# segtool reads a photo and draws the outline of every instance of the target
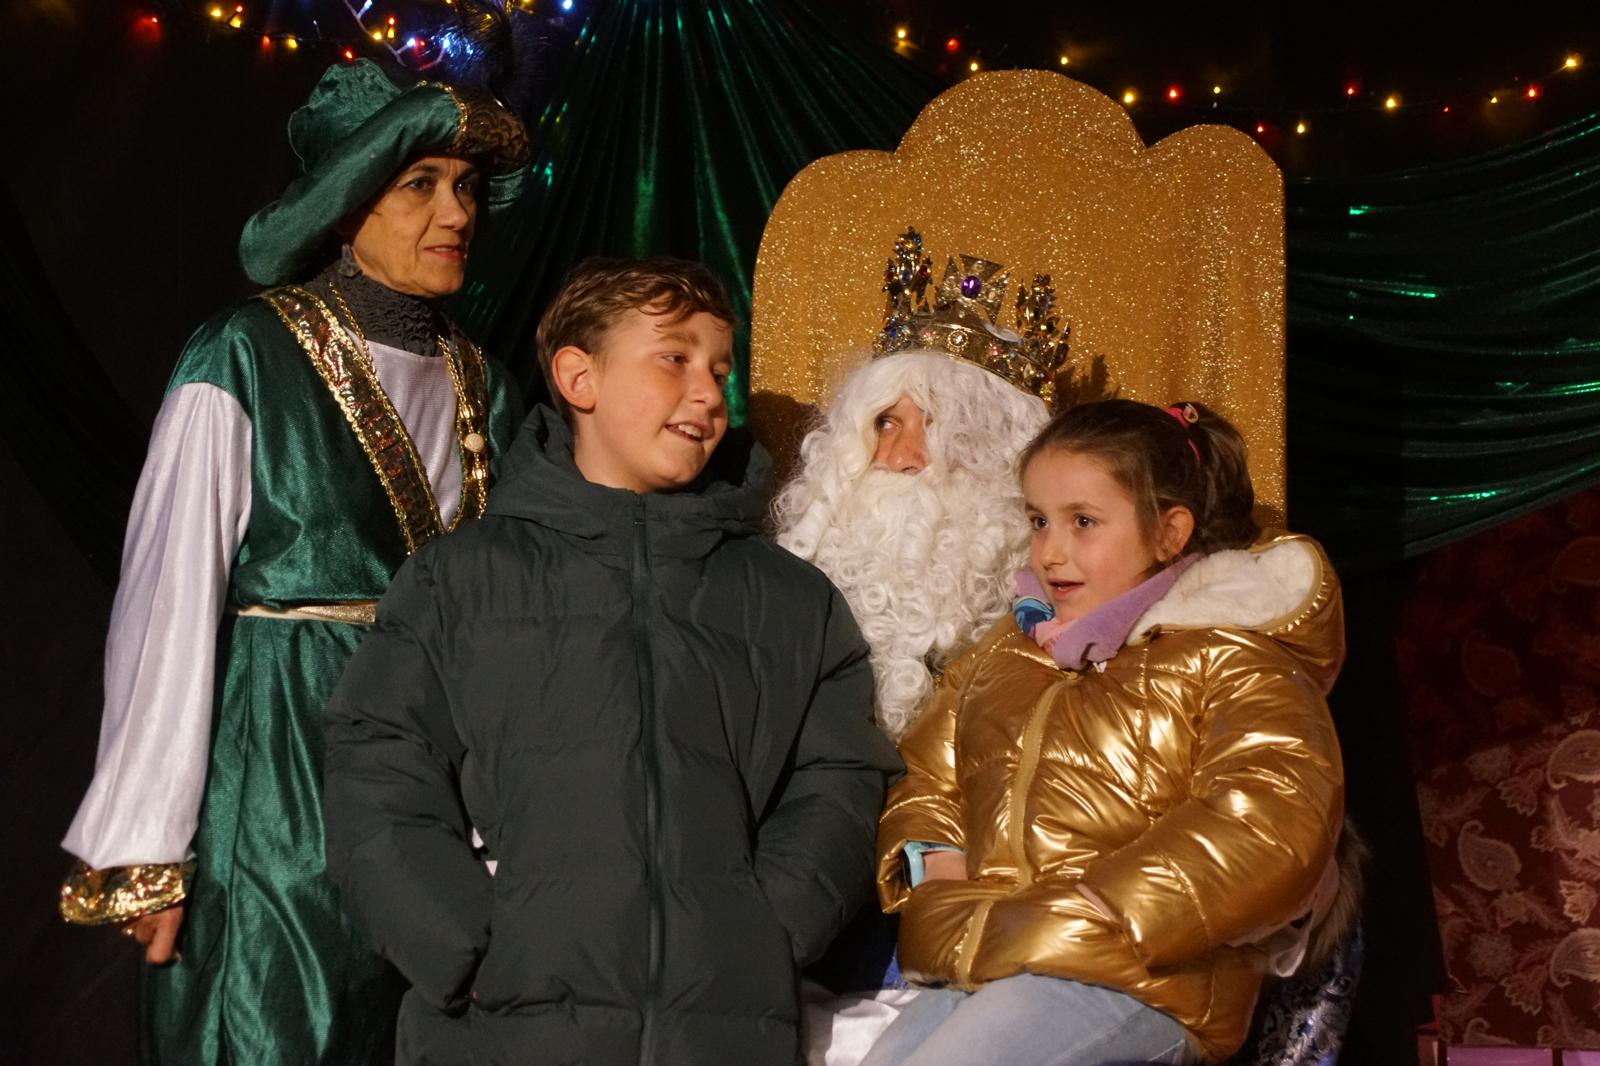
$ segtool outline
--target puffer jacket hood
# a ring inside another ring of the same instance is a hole
[[[1257,938],[1301,916],[1326,869],[1342,824],[1343,779],[1337,739],[1323,699],[1343,657],[1342,610],[1337,580],[1315,541],[1273,532],[1248,551],[1220,552],[1199,561],[1137,622],[1121,653],[1084,671],[1063,670],[1008,617],[947,669],[934,696],[900,744],[908,775],[892,787],[878,835],[880,899],[886,910],[901,911],[900,963],[913,979],[971,988],[1024,971],[1117,988],[1178,1019],[1210,1062],[1224,1059],[1243,1041],[1266,963]],[[912,841],[954,845],[966,852],[968,880],[907,885],[903,848]]]
[[[1295,658],[1324,695],[1331,690],[1345,656],[1342,595],[1336,573],[1320,545],[1312,538],[1283,531],[1269,530],[1249,549],[1217,552],[1200,559],[1181,576],[1170,591],[1135,623],[1129,643],[1144,643],[1159,633],[1195,629],[1228,628],[1252,631],[1267,636]]]
[[[728,430],[700,478],[683,492],[638,494],[591,483],[576,469],[572,432],[554,409],[540,405],[531,412],[505,459],[486,513],[529,520],[576,538],[602,543],[631,535],[635,507],[642,501],[646,522],[657,539],[653,547],[683,556],[702,555],[723,536],[748,536],[760,532],[771,490],[772,464],[767,452],[745,429]]]

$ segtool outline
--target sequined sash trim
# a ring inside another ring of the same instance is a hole
[[[79,860],[73,865],[61,887],[59,905],[61,915],[69,924],[98,925],[125,921],[172,906],[186,898],[188,882],[196,867],[192,861],[174,864],[147,864],[94,869]]]
[[[300,344],[342,411],[385,490],[409,554],[444,530],[427,474],[404,425],[384,391],[368,359],[330,309],[316,295],[295,286],[285,286],[262,294]],[[481,354],[456,333],[456,342],[445,346],[457,398],[457,430],[464,476],[460,504],[452,525],[482,516],[487,497],[487,403],[485,373]]]

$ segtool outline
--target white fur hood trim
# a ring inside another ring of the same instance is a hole
[[[1130,643],[1136,643],[1156,629],[1182,629],[1223,627],[1268,632],[1300,615],[1317,595],[1323,580],[1321,555],[1309,541],[1290,537],[1255,550],[1225,550],[1201,558],[1180,576],[1170,591],[1141,616],[1132,629]]]

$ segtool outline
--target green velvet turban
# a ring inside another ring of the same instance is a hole
[[[424,154],[450,154],[475,159],[488,175],[486,194],[480,202],[490,216],[519,197],[527,175],[529,144],[524,124],[486,90],[424,82],[407,87],[397,86],[374,62],[364,59],[331,67],[315,87],[307,103],[292,114],[288,127],[290,143],[301,163],[302,173],[277,200],[247,220],[240,242],[240,260],[247,275],[258,284],[275,285],[299,280],[321,265],[317,260],[331,246],[337,224],[373,199],[411,161]]]

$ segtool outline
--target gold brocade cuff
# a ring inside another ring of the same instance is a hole
[[[126,921],[173,905],[185,899],[189,880],[194,870],[194,862],[167,864],[147,864],[95,869],[78,860],[61,885],[59,907],[62,916],[69,924],[96,925]]]

